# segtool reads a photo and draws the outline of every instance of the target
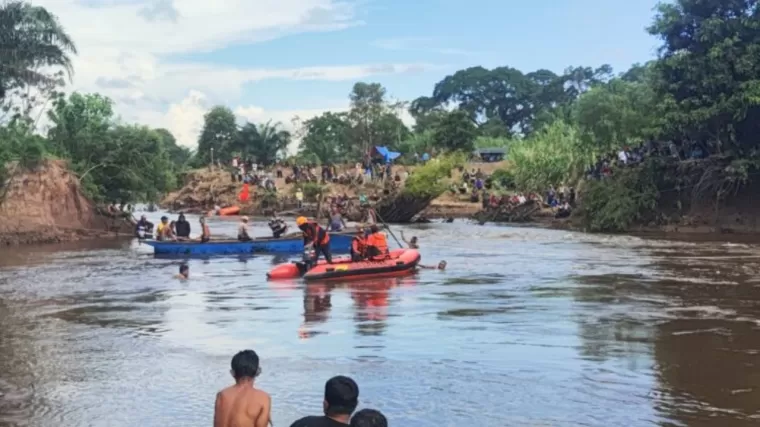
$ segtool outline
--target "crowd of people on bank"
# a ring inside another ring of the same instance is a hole
[[[218,392],[216,397],[214,413],[214,427],[238,427],[242,426],[263,427],[273,425],[271,412],[272,400],[271,395],[255,387],[255,380],[261,373],[259,356],[252,350],[245,350],[236,354],[231,360],[231,373],[236,383]],[[373,409],[365,409],[355,412],[359,404],[359,387],[352,378],[345,376],[336,376],[326,381],[322,405],[323,415],[305,416],[292,423],[290,427],[388,427],[388,421],[380,411]]]
[[[603,156],[586,170],[586,175],[587,179],[603,179],[612,176],[614,167],[632,167],[641,164],[646,158],[653,157],[669,158],[675,161],[694,160],[704,159],[710,156],[711,151],[709,146],[696,142],[679,143],[672,141],[665,143],[650,141],[632,148],[627,145],[616,152]]]

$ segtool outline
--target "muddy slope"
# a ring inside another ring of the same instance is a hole
[[[84,238],[131,234],[131,226],[124,221],[98,214],[95,205],[83,195],[78,180],[66,167],[66,163],[62,161],[47,161],[32,170],[21,170],[12,165],[9,166],[9,178],[0,189],[0,245],[64,242]]]

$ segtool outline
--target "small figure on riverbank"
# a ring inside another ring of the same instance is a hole
[[[252,350],[245,350],[238,353],[232,358],[231,367],[231,372],[236,384],[226,388],[217,394],[214,415],[214,427],[231,427],[240,426],[267,427],[271,421],[271,398],[268,393],[255,388],[254,381],[260,375],[259,356]]]
[[[189,279],[189,267],[188,265],[183,263],[179,267],[179,273],[174,277],[181,280],[185,280]]]
[[[410,249],[419,249],[418,239],[417,236],[412,236],[411,240],[407,241],[404,235],[404,231],[400,231],[401,237],[403,241],[407,244]]]

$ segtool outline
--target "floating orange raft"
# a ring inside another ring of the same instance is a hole
[[[417,250],[409,249],[398,249],[390,252],[389,258],[381,261],[368,261],[352,262],[346,258],[333,258],[333,264],[328,264],[323,259],[307,272],[303,263],[297,262],[282,264],[275,267],[266,275],[270,279],[291,279],[303,276],[306,281],[321,281],[366,278],[374,278],[402,276],[411,273],[422,258]]]

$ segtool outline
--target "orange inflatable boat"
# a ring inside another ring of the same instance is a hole
[[[235,215],[239,214],[240,210],[240,206],[229,206],[231,207],[226,207],[219,210],[219,215],[222,216],[226,216]]]
[[[367,278],[374,278],[402,276],[413,272],[422,257],[417,250],[409,249],[397,249],[390,252],[390,258],[380,261],[369,261],[351,262],[349,258],[343,257],[333,258],[333,264],[327,264],[325,260],[321,260],[307,272],[303,262],[293,262],[276,266],[266,275],[270,279],[289,279],[302,277],[307,281],[322,281]]]

